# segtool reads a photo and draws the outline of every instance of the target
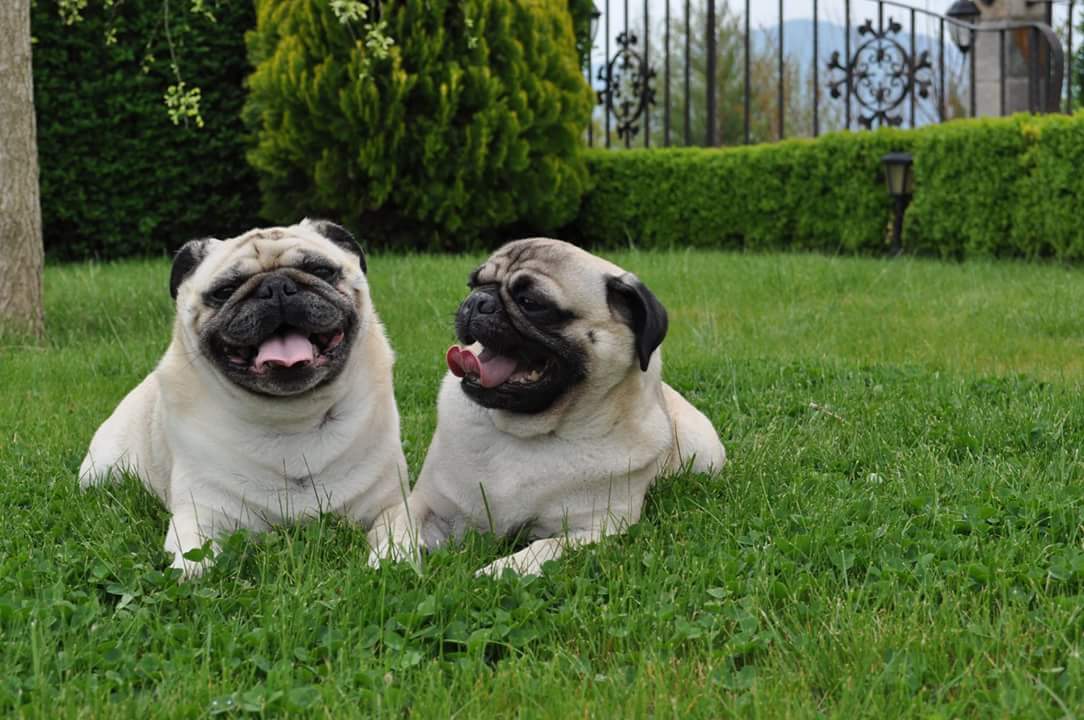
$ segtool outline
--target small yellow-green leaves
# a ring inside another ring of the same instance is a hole
[[[169,86],[164,96],[164,100],[171,121],[175,126],[183,123],[187,125],[189,119],[193,120],[198,127],[204,127],[204,122],[200,110],[201,90],[197,87],[187,88],[184,80]]]

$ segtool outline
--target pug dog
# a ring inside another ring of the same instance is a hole
[[[240,528],[261,532],[273,525],[334,511],[368,529],[385,509],[401,503],[408,483],[392,380],[393,353],[370,298],[365,257],[352,236],[337,224],[306,219],[296,226],[255,229],[229,240],[205,239],[187,242],[175,256],[169,286],[177,307],[171,341],[160,363],[119,405],[94,436],[78,474],[82,488],[118,480],[124,472],[135,473],[171,512],[164,546],[185,576],[199,574],[206,563],[187,560],[185,554]]]
[[[657,476],[688,466],[699,473],[721,470],[727,457],[711,421],[662,380],[660,346],[668,330],[667,310],[636,276],[567,242],[539,237],[505,244],[469,276],[470,293],[457,310],[455,329],[459,342],[446,352],[447,372],[439,391],[437,428],[416,484],[406,501],[383,517],[370,533],[370,565],[379,565],[382,559],[419,559],[418,551],[460,538],[469,528],[528,539],[528,546],[483,568],[479,573],[500,574],[506,567],[523,574],[538,574],[544,562],[558,558],[566,547],[594,542],[606,534],[621,532],[639,519],[646,493]]]

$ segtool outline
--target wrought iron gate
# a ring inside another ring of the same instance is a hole
[[[722,0],[622,0],[608,0],[597,6],[592,31],[594,47],[587,60],[586,75],[596,92],[597,108],[587,136],[591,145],[610,147],[749,144],[797,136],[816,136],[828,130],[898,126],[911,127],[980,114],[975,46],[994,47],[1001,80],[1000,105],[982,114],[1004,114],[1011,107],[1006,98],[1016,90],[1006,79],[1013,62],[1027,61],[1027,110],[1050,113],[1075,107],[1072,82],[1065,82],[1065,67],[1073,58],[1073,25],[1078,3],[1068,0],[1047,0],[1044,20],[980,25],[892,0],[809,0],[805,27],[789,31],[782,0],[774,2],[775,26],[752,26],[752,0],[732,4]],[[770,4],[758,1],[755,8],[762,14]],[[797,50],[788,46],[798,32]]]

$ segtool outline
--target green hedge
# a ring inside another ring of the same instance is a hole
[[[63,259],[163,253],[196,236],[211,233],[231,234],[257,223],[259,203],[256,174],[245,162],[246,138],[240,115],[248,69],[243,35],[255,22],[251,2],[208,2],[216,21],[189,12],[189,2],[173,2],[170,27],[185,81],[201,88],[204,127],[172,125],[163,102],[164,90],[175,81],[169,67],[170,52],[164,36],[162,0],[127,0],[111,4],[92,2],[82,11],[84,20],[68,27],[61,22],[56,0],[37,0],[32,10],[33,56],[44,229],[46,249],[51,258]],[[108,28],[116,29],[116,44],[107,44],[104,37]],[[155,59],[145,64],[148,52]]]
[[[1054,115],[959,121],[915,130],[837,133],[814,140],[794,140],[769,145],[724,149],[666,149],[590,152],[587,157],[594,187],[584,199],[579,216],[564,234],[586,245],[607,246],[744,248],[756,250],[799,249],[833,252],[881,253],[888,247],[893,205],[884,188],[881,157],[893,149],[911,152],[915,159],[916,195],[906,215],[904,242],[906,250],[949,257],[1004,256],[1084,258],[1084,120],[1084,114],[1070,117]]]

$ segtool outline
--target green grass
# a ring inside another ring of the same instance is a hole
[[[1012,263],[949,263],[696,253],[612,255],[653,287],[672,313],[663,374],[714,420],[732,460],[720,478],[685,475],[664,480],[649,496],[643,521],[628,534],[569,554],[541,579],[475,579],[471,573],[506,549],[486,535],[431,556],[421,577],[405,566],[369,571],[363,532],[331,518],[253,538],[234,537],[206,578],[180,586],[164,573],[165,511],[137,484],[80,495],[74,473],[93,432],[127,390],[151,369],[167,342],[171,315],[165,262],[49,268],[47,276],[48,347],[6,345],[0,356],[0,715],[142,717],[305,713],[312,716],[721,717],[1072,716],[1084,709],[1084,467],[1079,451],[1084,445],[1084,278],[1078,270]],[[370,264],[375,301],[398,354],[396,383],[408,460],[416,473],[433,429],[435,396],[453,313],[476,257],[373,257]]]

